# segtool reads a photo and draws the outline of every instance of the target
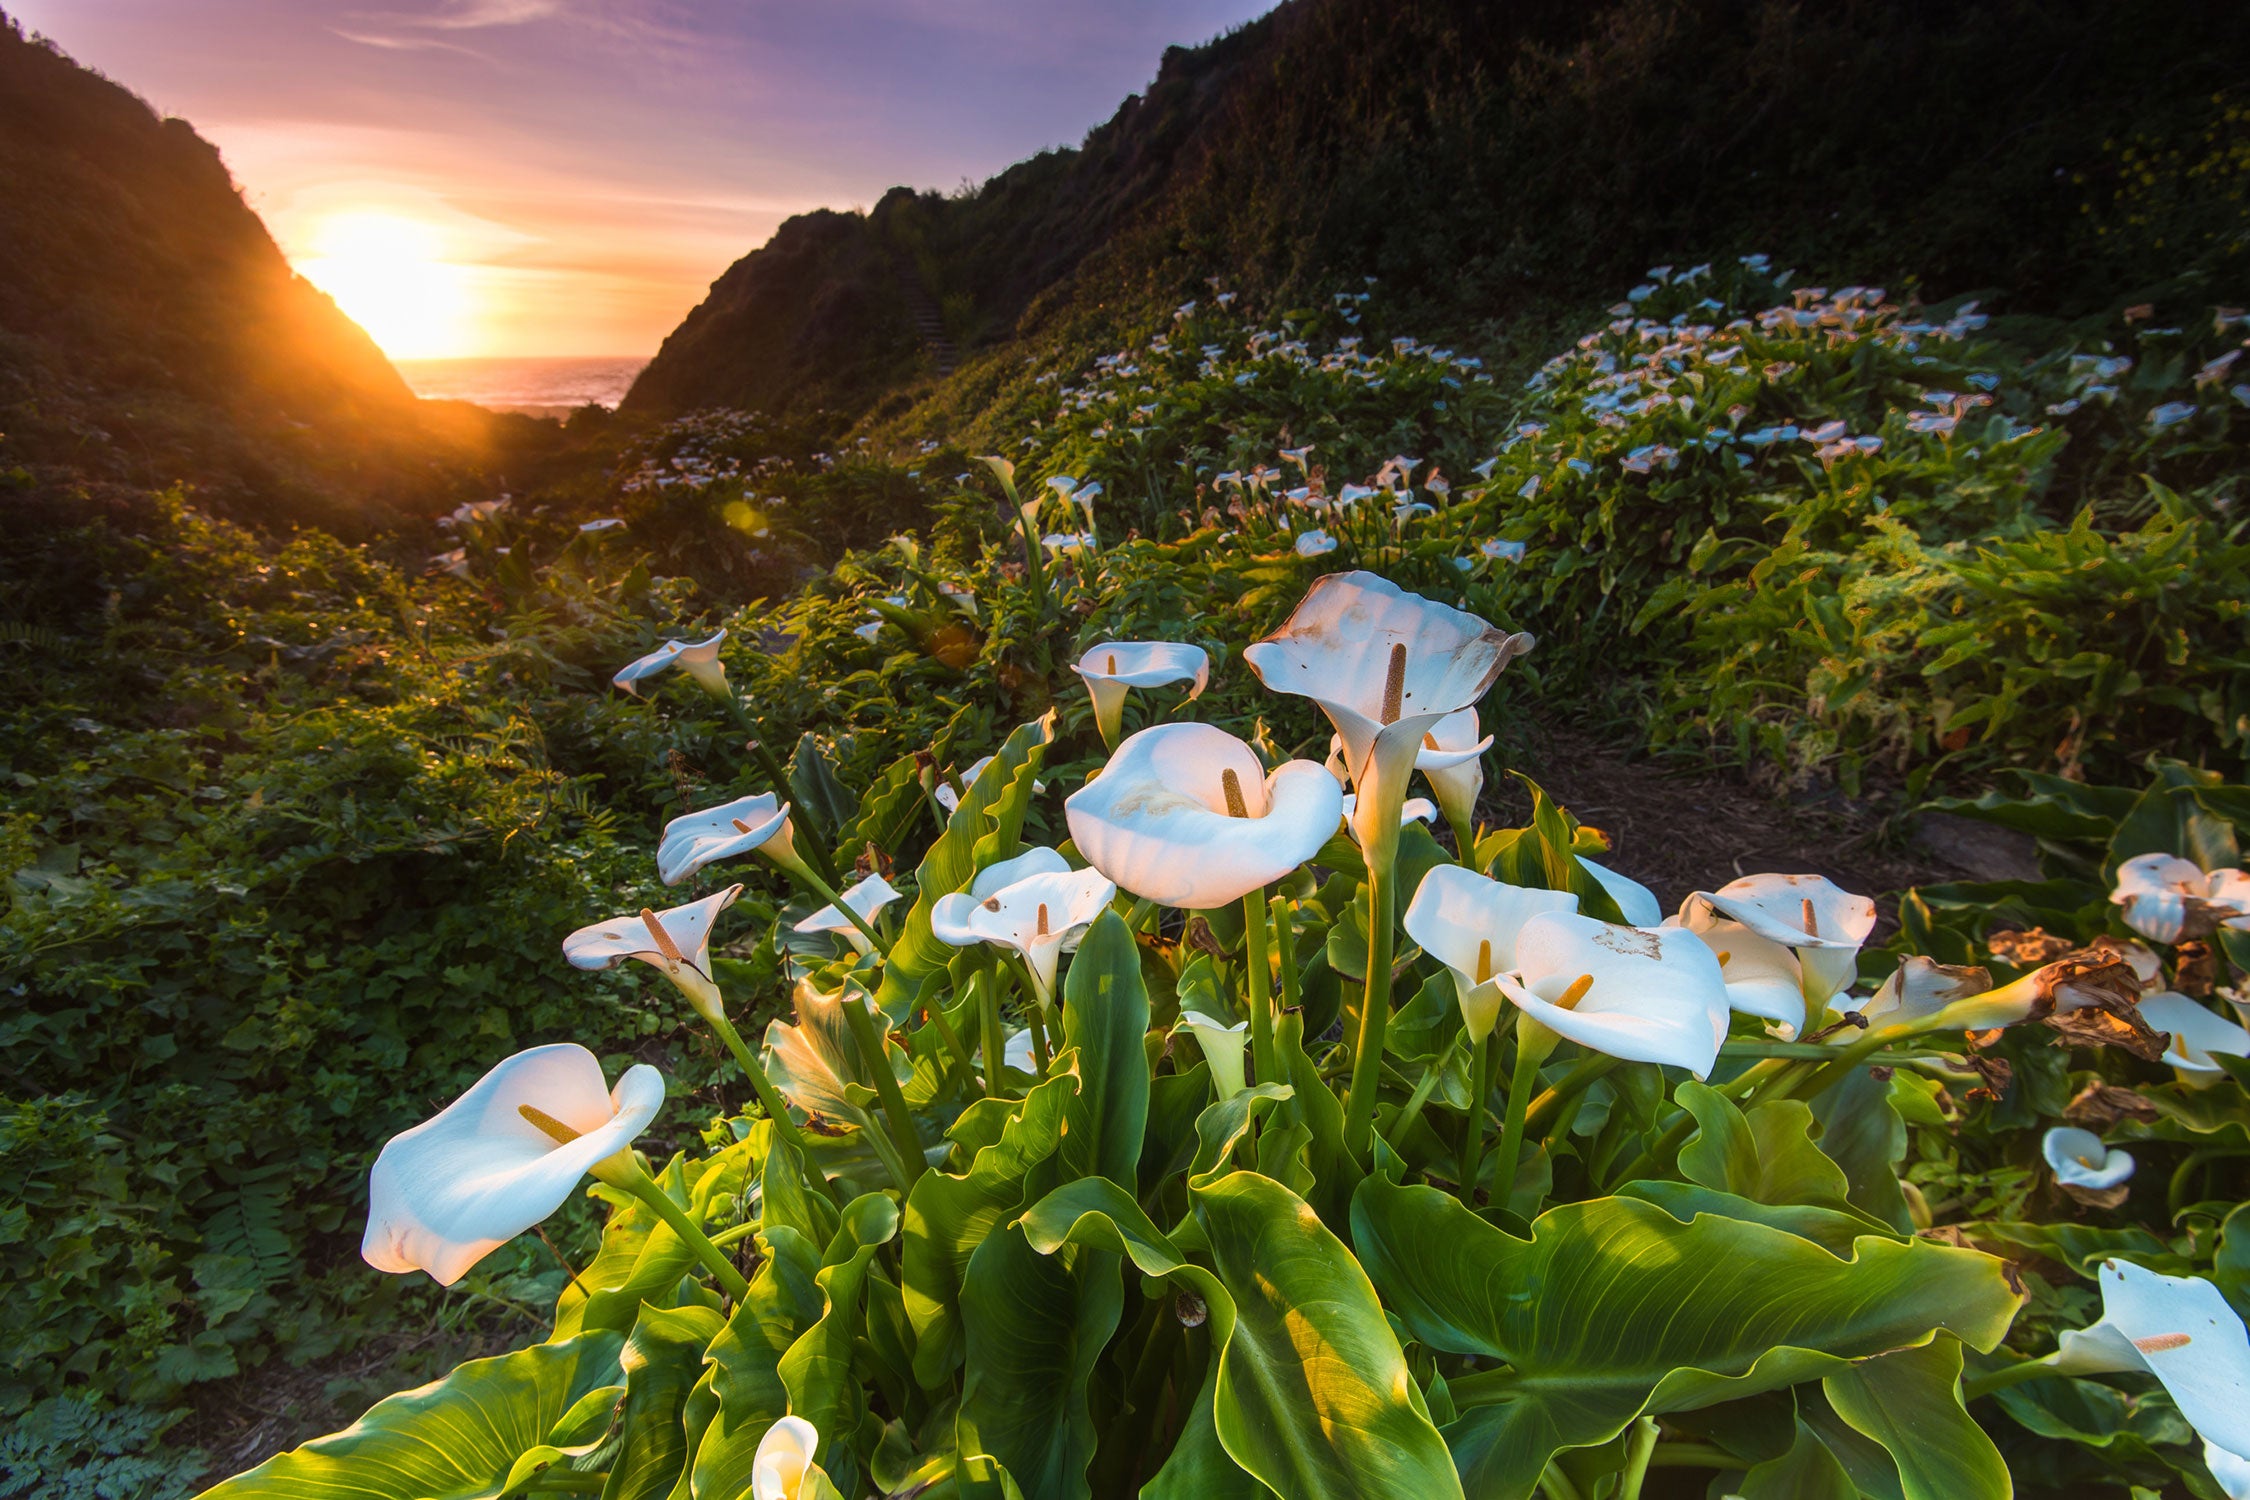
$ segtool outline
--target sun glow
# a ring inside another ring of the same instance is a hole
[[[304,277],[325,292],[393,358],[441,358],[474,352],[469,287],[471,268],[445,260],[442,233],[428,223],[390,213],[357,210],[333,215],[321,224],[313,239],[314,254],[296,267]]]

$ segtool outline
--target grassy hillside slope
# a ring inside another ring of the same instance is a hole
[[[2004,287],[2022,308],[2080,312],[2156,278],[2239,273],[2246,156],[2240,89],[2226,61],[2250,48],[2250,18],[2238,7],[2187,4],[2157,21],[2121,0],[1802,6],[1734,0],[1620,0],[1616,3],[1295,0],[1203,48],[1170,50],[1155,81],[1075,150],[1043,154],[958,197],[894,190],[867,216],[808,215],[728,270],[639,381],[627,409],[658,414],[720,404],[848,416],[897,412],[928,393],[910,316],[916,291],[940,307],[953,340],[1010,357],[963,368],[926,416],[959,424],[990,407],[1029,341],[1106,344],[1149,312],[1201,294],[1212,272],[1276,309],[1372,274],[1379,310],[1424,336],[1533,342],[1649,264],[1763,250],[1823,275],[1917,279],[1941,295]]]

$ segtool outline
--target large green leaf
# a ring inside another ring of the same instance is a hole
[[[1822,1092],[1811,1104],[1822,1128],[1819,1148],[1844,1171],[1851,1205],[1902,1232],[1911,1231],[1912,1223],[1896,1173],[1907,1148],[1907,1129],[1890,1093],[1897,1081],[1914,1075],[1897,1074],[1891,1083],[1877,1078],[1873,1068],[1855,1068],[1841,1083]]]
[[[204,1500],[486,1500],[497,1495],[520,1457],[546,1445],[559,1419],[591,1391],[618,1382],[623,1335],[599,1329],[567,1340],[461,1365],[440,1382],[384,1399],[349,1428],[291,1450],[205,1492]]]
[[[1065,1183],[1025,1214],[1021,1224],[1032,1248],[1051,1253],[1069,1244],[1126,1255],[1143,1275],[1164,1277],[1205,1300],[1217,1371],[1210,1390],[1213,1431],[1226,1456],[1278,1494],[1312,1500],[1398,1495],[1458,1496],[1461,1487],[1372,1288],[1340,1241],[1326,1231],[1304,1202],[1270,1179],[1239,1171],[1193,1189],[1197,1226],[1210,1247],[1217,1272],[1190,1263],[1123,1190],[1101,1178]],[[1182,1438],[1181,1472],[1163,1471],[1176,1486],[1190,1473],[1213,1475],[1214,1495],[1244,1492],[1192,1427]]]
[[[888,955],[878,1003],[894,1022],[905,1015],[927,977],[945,971],[956,950],[935,938],[929,915],[939,897],[968,887],[980,867],[1010,856],[1053,730],[1052,716],[1016,728],[960,801],[944,832],[927,851],[917,873],[916,901]]]
[[[693,1500],[733,1500],[748,1490],[757,1446],[769,1427],[788,1412],[788,1392],[778,1370],[784,1353],[820,1318],[824,1304],[817,1279],[822,1253],[806,1236],[785,1225],[768,1225],[763,1232],[768,1254],[750,1284],[750,1292],[709,1347],[707,1372],[682,1421],[701,1420],[701,1429],[691,1428],[695,1457],[686,1479]],[[706,1388],[716,1407],[705,1411],[700,1398]]]
[[[1026,1175],[1054,1155],[1079,1084],[1075,1074],[1066,1071],[1033,1088],[993,1144],[977,1151],[966,1174],[926,1172],[909,1195],[903,1218],[903,1297],[916,1337],[914,1368],[917,1381],[927,1388],[939,1388],[962,1357],[959,1296],[970,1259],[982,1243],[1026,1202]]]
[[[1027,1243],[1023,1229],[1012,1225],[988,1237],[970,1259],[960,1298],[967,1371],[956,1425],[961,1451],[990,1454],[1004,1465],[1028,1500],[1082,1500],[1092,1492],[1086,1476],[1099,1434],[1090,1400],[1093,1372],[1118,1324],[1124,1302],[1120,1258],[1103,1250],[1081,1249],[1066,1255],[1042,1254]]]
[[[1135,1186],[1149,1107],[1150,1071],[1143,1040],[1149,1024],[1149,1005],[1133,933],[1114,911],[1105,911],[1090,925],[1072,962],[1064,985],[1063,1046],[1077,1049],[1080,1089],[1070,1109],[1070,1128],[1060,1148],[1064,1171],[1071,1176],[1102,1175],[1130,1190]],[[1017,1478],[1030,1494],[1030,1482],[1018,1471]]]
[[[1961,1342],[1942,1337],[1919,1347],[1901,1349],[1826,1375],[1822,1387],[1836,1413],[1854,1429],[1881,1444],[1897,1467],[1904,1500],[2007,1500],[2013,1492],[2006,1464],[1983,1430],[1962,1407],[1957,1388],[1962,1365]]]
[[[1771,1205],[1800,1204],[1845,1208],[1850,1187],[1842,1171],[1811,1139],[1812,1110],[1802,1101],[1787,1100],[1756,1104],[1747,1114],[1713,1088],[1691,1080],[1678,1085],[1674,1098],[1696,1119],[1699,1129],[1679,1153],[1679,1171],[1690,1181]]]
[[[1801,1422],[1796,1425],[1794,1442],[1786,1454],[1750,1468],[1738,1492],[1741,1500],[1858,1500],[1859,1492],[1841,1463],[1810,1428]]]
[[[1214,1410],[1218,1431],[1229,1455],[1279,1494],[1301,1500],[1370,1496],[1459,1497],[1461,1484],[1368,1278],[1339,1239],[1326,1229],[1310,1206],[1278,1183],[1254,1173],[1236,1172],[1192,1189],[1192,1203],[1219,1278],[1234,1302],[1234,1327],[1222,1357]]]
[[[1529,1241],[1505,1235],[1435,1189],[1397,1185],[1377,1176],[1360,1185],[1351,1211],[1355,1242],[1388,1307],[1420,1341],[1437,1350],[1495,1360],[1507,1368],[1455,1380],[1451,1392],[1464,1413],[1446,1432],[1471,1492],[1522,1500],[1556,1450],[1610,1441],[1640,1414],[1692,1409],[1831,1373],[1845,1362],[1920,1343],[1947,1331],[1989,1350],[2004,1335],[2019,1300],[1997,1258],[1922,1241],[1866,1237],[1848,1262],[1799,1235],[1761,1224],[1704,1213],[1685,1223],[1652,1204],[1617,1197],[1563,1206],[1539,1217]]]
[[[726,1323],[715,1309],[693,1305],[671,1309],[645,1306],[621,1354],[626,1390],[620,1445],[612,1457],[602,1500],[648,1500],[671,1493],[690,1456],[682,1416],[690,1394],[701,1378],[704,1352]]]
[[[776,1370],[789,1395],[789,1413],[811,1422],[828,1444],[820,1462],[834,1477],[849,1475],[853,1466],[851,1443],[866,1403],[853,1371],[854,1346],[863,1329],[862,1298],[869,1261],[896,1234],[900,1215],[893,1199],[871,1192],[852,1201],[841,1213],[841,1226],[825,1252],[816,1280],[824,1303],[820,1319],[788,1348]]]

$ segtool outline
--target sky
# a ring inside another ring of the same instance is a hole
[[[1265,11],[1273,0],[392,0],[0,0],[17,20],[212,140],[293,264],[355,316],[393,357],[649,355],[729,264],[764,241],[786,216],[815,207],[866,208],[894,184],[951,190],[1051,146],[1074,144],[1152,78],[1166,45],[1200,43]]]

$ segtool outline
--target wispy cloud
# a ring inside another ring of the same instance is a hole
[[[386,50],[409,51],[442,50],[484,59],[484,54],[464,45],[434,37],[422,36],[396,36],[353,31],[340,28],[330,28],[334,36],[357,44]]]

